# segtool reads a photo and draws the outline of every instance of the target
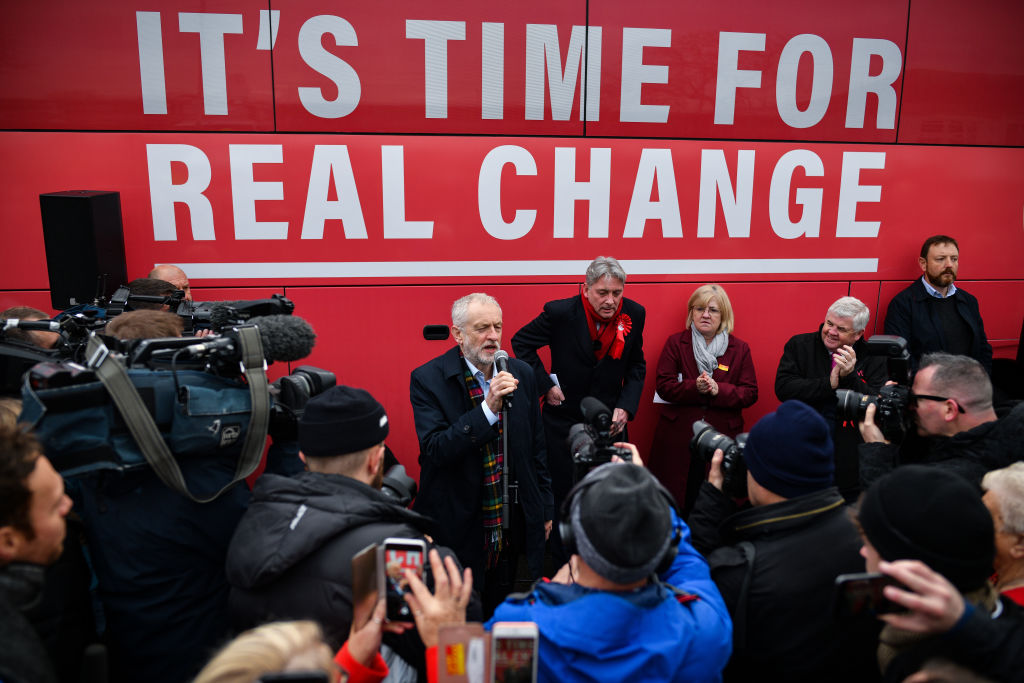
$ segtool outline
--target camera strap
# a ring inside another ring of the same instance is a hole
[[[262,458],[269,418],[270,401],[261,341],[256,326],[238,327],[242,357],[241,368],[248,384],[251,402],[250,421],[232,480],[215,493],[207,497],[197,497],[190,492],[177,462],[160,433],[155,421],[146,408],[122,363],[112,355],[97,335],[91,334],[86,349],[87,363],[106,388],[144,457],[159,478],[166,486],[198,503],[205,503],[213,501],[234,485],[254,472]]]

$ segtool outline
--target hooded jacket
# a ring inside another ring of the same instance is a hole
[[[265,474],[256,482],[250,507],[240,522],[229,547],[226,570],[231,589],[229,604],[233,626],[240,630],[276,619],[312,619],[322,624],[327,642],[336,650],[348,636],[352,618],[352,556],[369,545],[391,537],[422,539],[430,531],[431,520],[392,502],[385,494],[360,481],[340,475],[303,472],[291,478]],[[442,556],[451,553],[440,548]]]
[[[689,528],[676,516],[673,521],[682,530],[678,552],[669,570],[660,576],[661,580],[686,593],[680,595],[664,583],[652,582],[636,590],[620,593],[586,588],[578,585],[538,582],[530,593],[509,597],[496,611],[487,628],[499,621],[534,621],[539,631],[538,681],[718,681],[731,652],[732,629],[730,619],[721,595],[711,579],[707,563],[691,545]]]

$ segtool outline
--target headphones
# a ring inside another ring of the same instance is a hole
[[[559,522],[559,532],[564,550],[570,555],[578,553],[577,540],[571,522],[571,511],[576,500],[582,498],[586,491],[609,475],[612,471],[610,467],[601,466],[596,475],[588,475],[573,487],[563,502],[561,509],[561,518]],[[665,552],[659,560],[654,572],[660,574],[668,570],[672,565],[676,557],[681,539],[682,527],[673,523],[672,530],[673,536]],[[645,470],[655,485],[658,495],[664,499],[671,509],[675,511],[677,516],[681,518],[674,497],[650,472]],[[624,462],[621,466],[635,466]]]

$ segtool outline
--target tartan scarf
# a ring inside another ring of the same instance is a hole
[[[486,567],[489,569],[497,566],[499,556],[503,546],[502,531],[502,479],[503,467],[502,438],[502,416],[499,412],[497,425],[499,436],[497,440],[486,443],[483,447],[482,509],[486,556]],[[466,364],[460,350],[460,358],[463,358],[464,377],[470,398],[475,409],[485,400],[484,391]]]

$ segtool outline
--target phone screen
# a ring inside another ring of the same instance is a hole
[[[884,594],[884,586],[891,585],[904,588],[899,582],[887,575],[867,574],[843,575],[837,578],[836,615],[841,618],[858,617],[867,614],[872,616],[905,611],[904,607],[886,598]]]
[[[494,683],[532,683],[536,653],[537,640],[533,637],[503,637],[495,636],[494,655]]]
[[[424,559],[423,543],[406,545],[395,543],[388,543],[384,546],[383,561],[385,596],[387,607],[387,618],[392,621],[413,621],[411,610],[403,597],[404,593],[408,590],[408,582],[405,576],[405,569],[411,570],[421,579],[423,578]]]

